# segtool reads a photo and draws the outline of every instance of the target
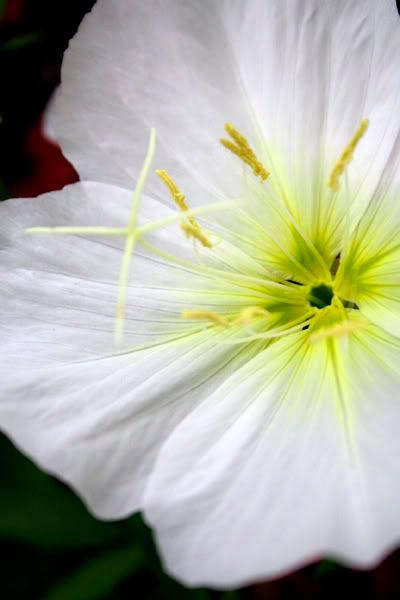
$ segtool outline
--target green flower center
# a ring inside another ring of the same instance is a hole
[[[312,307],[320,308],[324,308],[330,305],[332,301],[334,294],[333,290],[331,286],[323,283],[318,284],[318,285],[311,287],[310,291],[307,296],[307,300]]]

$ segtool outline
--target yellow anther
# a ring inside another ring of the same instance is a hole
[[[170,176],[166,170],[157,169],[156,173],[169,189],[171,196],[177,205],[181,210],[189,210],[189,208],[185,201],[185,197],[176,184]]]
[[[165,184],[169,190],[172,198],[181,211],[188,211],[189,209],[184,195],[170,176],[166,170],[156,170],[156,173]],[[191,237],[198,240],[203,246],[210,248],[212,247],[212,243],[202,230],[194,216],[185,217],[185,221],[181,225],[181,227],[188,237]]]
[[[362,120],[358,128],[336,163],[332,171],[327,185],[335,192],[339,190],[339,179],[344,172],[347,166],[353,159],[355,149],[367,130],[369,125],[369,120]]]
[[[254,318],[259,317],[265,317],[270,314],[267,310],[260,307],[255,306],[251,306],[242,310],[237,317],[234,322],[236,324],[243,324],[248,325]]]
[[[200,227],[195,226],[191,223],[181,223],[181,227],[188,237],[191,237],[198,240],[204,247],[211,248],[212,244],[208,237],[203,233]]]
[[[225,131],[229,134],[233,141],[223,138],[219,139],[222,145],[236,155],[248,165],[252,168],[254,174],[264,181],[268,178],[270,174],[263,165],[257,158],[253,150],[244,136],[240,134],[232,124],[226,122],[225,127]]]
[[[250,306],[242,310],[235,319],[229,320],[222,317],[216,312],[205,310],[192,310],[184,311],[181,316],[186,320],[204,320],[213,322],[224,327],[229,327],[233,325],[244,324],[249,324],[251,320],[257,317],[264,317],[269,315],[268,311],[260,307]]]
[[[212,311],[204,310],[189,310],[183,312],[181,316],[184,320],[196,320],[209,321],[213,322],[218,325],[225,327],[229,327],[229,322],[217,313]]]
[[[348,320],[343,322],[332,325],[328,327],[323,327],[314,333],[310,335],[310,342],[313,343],[331,337],[342,337],[350,334],[356,331],[365,327],[365,323],[361,321],[352,321]]]

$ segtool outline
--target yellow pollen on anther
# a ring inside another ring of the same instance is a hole
[[[237,130],[231,123],[226,123],[224,128],[233,141],[225,138],[221,138],[220,141],[222,145],[236,155],[248,165],[252,168],[254,174],[264,181],[269,177],[270,173],[265,168],[261,162],[257,159],[256,155],[245,137],[237,131]]]
[[[203,232],[200,227],[196,227],[191,223],[181,223],[181,229],[185,232],[187,236],[196,239],[205,247],[211,248],[212,245],[209,239]]]
[[[157,169],[156,173],[167,187],[173,200],[181,211],[188,211],[189,207],[186,202],[185,197],[167,171]],[[212,248],[212,243],[202,230],[195,217],[189,215],[181,225],[182,230],[186,233],[187,236],[196,239],[204,246],[208,248]]]
[[[166,170],[157,169],[156,173],[165,184],[169,190],[172,198],[180,209],[184,211],[189,209],[188,205],[186,204],[185,197],[176,184],[170,176]]]
[[[210,321],[215,323],[224,327],[229,327],[229,322],[217,313],[212,311],[204,310],[189,310],[182,312],[181,317],[186,320],[195,320]]]
[[[362,120],[359,126],[338,160],[335,165],[332,171],[327,185],[335,192],[339,190],[339,179],[344,172],[347,166],[352,160],[354,155],[354,151],[367,130],[369,125],[369,120]]]
[[[245,325],[249,324],[252,320],[257,317],[267,317],[270,313],[266,309],[259,307],[255,306],[251,306],[246,308],[241,311],[236,319],[235,318],[234,324],[245,324]]]
[[[197,310],[187,310],[182,313],[181,317],[186,320],[203,320],[210,321],[216,324],[224,327],[228,327],[238,325],[248,325],[251,321],[253,319],[257,317],[265,317],[270,314],[267,310],[256,306],[250,306],[241,310],[236,318],[229,320],[224,318],[216,312],[212,311],[195,309]]]
[[[325,328],[323,327],[316,332],[310,335],[310,342],[314,343],[327,338],[334,337],[342,337],[350,334],[356,331],[365,327],[365,323],[361,321],[352,321],[348,320]]]

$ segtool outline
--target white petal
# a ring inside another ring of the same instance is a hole
[[[400,415],[398,400],[399,373],[397,363],[400,344],[372,329],[354,334],[348,342],[321,342],[308,349],[304,342],[306,333],[274,343],[229,378],[176,429],[161,450],[145,496],[145,516],[156,529],[158,542],[167,567],[173,575],[192,585],[233,587],[269,577],[275,577],[321,556],[330,556],[357,566],[371,566],[400,539],[400,518],[398,508],[400,493],[398,464]],[[341,383],[341,393],[337,385],[337,376]]]
[[[201,199],[205,192],[239,194],[238,177],[243,170],[239,160],[219,147],[218,140],[225,120],[232,121],[255,141],[260,133],[258,145],[274,178],[289,196],[288,201],[301,223],[309,232],[315,225],[315,202],[321,200],[320,214],[326,215],[326,184],[330,171],[362,118],[370,118],[371,126],[356,155],[350,169],[351,202],[356,216],[373,189],[390,153],[398,128],[400,72],[398,68],[400,35],[394,0],[340,0],[334,3],[298,0],[288,3],[277,0],[206,2],[166,2],[121,0],[113,4],[100,0],[83,23],[66,56],[63,72],[63,84],[54,123],[62,146],[82,176],[130,186],[149,127],[155,125],[161,136],[159,163],[175,174],[192,199]]]
[[[7,332],[2,332],[1,394],[0,415],[3,430],[21,449],[44,469],[58,476],[71,485],[97,515],[103,518],[117,518],[129,515],[140,508],[143,489],[160,446],[176,425],[230,370],[230,363],[235,364],[232,353],[216,345],[210,335],[192,337],[178,343],[165,345],[153,351],[115,355],[94,356],[85,351],[83,339],[76,341],[77,348],[64,344],[61,331],[59,342],[25,338],[7,339]]]
[[[328,200],[325,192],[330,171],[362,119],[370,118],[370,128],[362,141],[348,170],[352,204],[369,198],[386,163],[399,130],[400,88],[400,25],[395,2],[391,0],[339,0],[335,2],[315,0],[294,0],[290,2],[260,0],[255,2],[226,2],[226,22],[228,35],[243,84],[266,142],[270,158],[269,169],[281,175],[290,201],[296,208],[299,222],[309,231],[315,226],[312,205],[320,199],[323,216]]]
[[[194,328],[180,319],[179,296],[175,290],[180,284],[183,292],[193,284],[190,274],[144,256],[134,256],[125,327],[125,346],[116,349],[112,343],[119,268],[122,255],[123,238],[87,236],[23,235],[25,226],[63,226],[82,225],[125,226],[132,197],[131,191],[101,184],[87,183],[67,187],[61,192],[46,195],[34,200],[13,200],[2,204],[0,246],[2,284],[0,294],[1,304],[0,425],[21,449],[38,462],[41,467],[57,475],[72,485],[98,515],[108,518],[125,516],[140,507],[143,487],[159,447],[175,426],[234,366],[244,360],[239,349],[216,345],[213,332],[192,333]],[[131,351],[133,343],[159,342],[159,328],[164,332],[177,330],[181,338],[173,343],[157,345],[147,351]],[[165,214],[166,209],[143,197],[143,212],[153,213],[152,218]],[[186,242],[182,234],[174,237],[183,242],[163,240],[167,250],[181,252]]]
[[[52,94],[49,99],[43,113],[42,120],[42,133],[46,138],[48,140],[54,144],[57,144],[57,140],[53,124],[53,116],[56,98],[60,88],[58,87]]]
[[[147,140],[149,127],[155,127],[158,134],[157,164],[174,175],[190,202],[207,199],[207,189],[219,190],[213,187],[213,175],[217,183],[223,181],[231,188],[232,173],[224,173],[221,162],[228,154],[219,143],[225,121],[232,120],[238,124],[246,117],[224,33],[224,26],[220,19],[218,4],[211,0],[183,3],[170,0],[166,2],[121,0],[112,4],[106,1],[98,2],[90,15],[85,18],[65,57],[61,90],[53,121],[59,141],[64,151],[77,168],[82,178],[103,181],[131,187]]]

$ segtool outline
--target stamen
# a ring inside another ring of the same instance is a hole
[[[217,313],[212,311],[202,310],[190,310],[184,311],[181,315],[182,319],[189,320],[200,320],[211,321],[218,325],[225,327],[229,327],[229,322]]]
[[[285,325],[271,328],[261,333],[255,333],[249,336],[237,338],[223,342],[230,345],[234,345],[252,342],[256,340],[264,340],[280,338],[287,335],[304,330],[305,325],[307,325],[310,318],[314,316],[314,312],[310,311],[303,314],[300,318],[287,322]]]
[[[209,213],[221,211],[227,208],[240,209],[243,204],[239,201],[224,201],[205,204],[194,209],[187,210],[177,214],[175,213],[161,219],[159,219],[138,227],[136,231],[138,236],[142,237],[158,229],[175,223],[182,220],[182,217],[187,217],[201,215]]]
[[[267,310],[256,306],[251,306],[243,309],[235,319],[228,321],[215,312],[206,310],[189,310],[182,313],[181,317],[186,320],[208,320],[224,327],[229,327],[233,325],[249,324],[252,319],[258,317],[264,317],[270,314]]]
[[[202,231],[200,227],[196,227],[191,223],[182,223],[181,228],[186,234],[189,238],[191,237],[198,240],[204,247],[212,248],[212,245],[209,239]]]
[[[339,189],[339,179],[344,172],[347,166],[353,159],[355,149],[367,130],[369,125],[369,120],[362,120],[359,126],[334,167],[329,178],[328,185],[333,191],[337,192]]]
[[[354,321],[346,320],[346,321],[330,326],[331,327],[322,328],[316,332],[310,335],[310,342],[313,343],[331,337],[342,337],[350,334],[355,331],[356,331],[365,327],[365,323],[358,321]]]
[[[230,135],[233,141],[223,138],[219,139],[222,145],[236,155],[248,165],[252,168],[254,174],[264,181],[270,176],[270,174],[256,157],[255,153],[244,136],[240,134],[232,124],[226,123],[224,129]]]
[[[260,307],[255,306],[251,306],[246,308],[241,311],[236,319],[235,318],[234,324],[243,324],[248,325],[251,321],[253,319],[257,317],[265,317],[271,314],[267,310]]]
[[[178,187],[166,170],[156,170],[156,173],[169,189],[172,198],[181,211],[188,211],[189,208],[186,202],[184,194],[180,191]],[[196,239],[205,247],[210,248],[212,247],[212,243],[202,230],[194,216],[188,216],[186,222],[181,223],[181,227],[187,236]]]
[[[170,176],[166,170],[157,169],[156,173],[169,189],[171,196],[181,210],[190,210],[185,200],[185,197],[176,184]]]

